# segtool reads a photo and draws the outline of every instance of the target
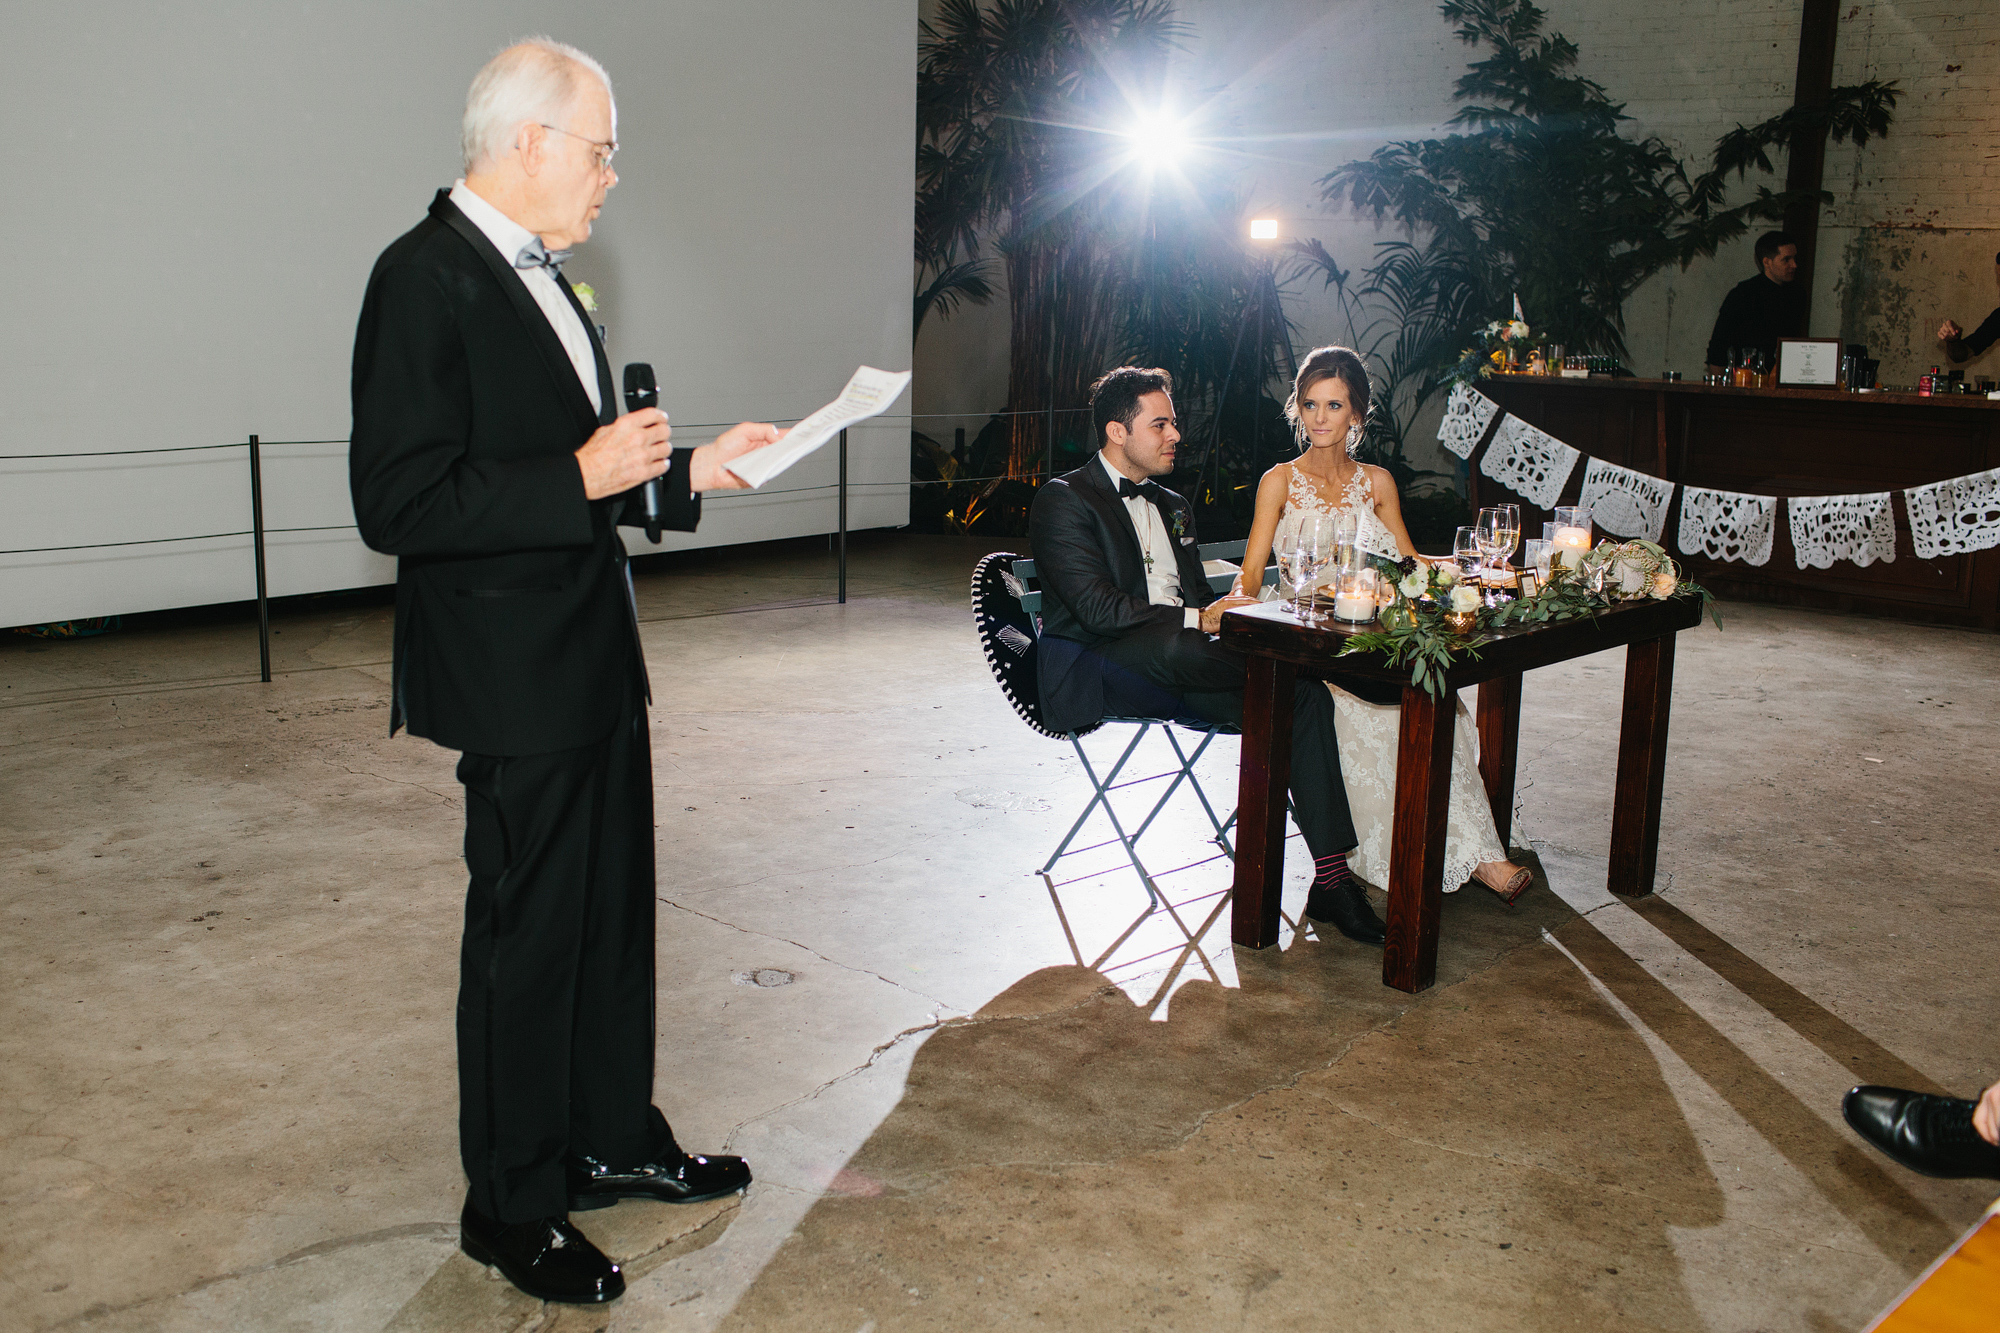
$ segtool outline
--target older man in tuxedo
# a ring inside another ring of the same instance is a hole
[[[1101,448],[1090,463],[1041,487],[1032,507],[1030,542],[1044,597],[1037,666],[1044,719],[1057,731],[1089,727],[1106,715],[1201,719],[1241,726],[1246,660],[1214,639],[1224,610],[1248,600],[1214,597],[1199,559],[1191,505],[1153,479],[1172,472],[1179,438],[1167,372],[1123,366],[1102,377],[1091,390],[1091,409]],[[1295,696],[1291,790],[1295,815],[1316,865],[1305,913],[1364,943],[1383,944],[1386,930],[1346,865],[1356,841],[1339,764],[1331,693],[1318,681],[1300,681]]]
[[[463,1249],[540,1299],[593,1304],[621,1294],[623,1275],[567,1218],[628,1196],[682,1203],[739,1191],[751,1178],[741,1158],[686,1154],[653,1104],[655,871],[647,680],[619,524],[645,521],[637,487],[660,477],[664,526],[693,530],[703,490],[741,486],[723,465],[780,435],[769,425],[743,423],[703,448],[673,448],[667,418],[655,408],[618,415],[606,355],[559,265],[589,234],[615,176],[615,110],[608,76],[587,54],[543,38],[503,50],[472,82],[462,125],[466,178],[434,199],[427,218],[383,251],[368,282],[353,352],[351,486],[359,528],[370,547],[398,557],[391,725],[463,752],[457,771],[465,790],[468,890],[457,1011],[461,1154],[469,1188],[460,1223]]]

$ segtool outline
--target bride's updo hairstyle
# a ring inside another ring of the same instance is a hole
[[[1358,355],[1351,349],[1339,346],[1323,346],[1312,350],[1300,364],[1291,394],[1284,407],[1284,414],[1303,450],[1306,443],[1298,408],[1299,400],[1321,381],[1330,378],[1339,378],[1346,387],[1357,425],[1367,420],[1371,399],[1369,377]],[[1359,438],[1358,433],[1351,436],[1347,448],[1348,457],[1353,457]]]

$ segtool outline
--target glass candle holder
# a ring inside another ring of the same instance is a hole
[[[1592,547],[1590,511],[1582,507],[1557,507],[1553,510],[1554,522],[1550,525],[1555,565],[1573,568]]]
[[[1336,577],[1332,615],[1335,619],[1349,623],[1365,623],[1374,619],[1377,611],[1377,574],[1373,568],[1349,568],[1340,570]]]
[[[1553,539],[1529,539],[1524,543],[1523,558],[1526,566],[1535,570],[1540,578],[1545,582],[1548,578],[1553,557]]]

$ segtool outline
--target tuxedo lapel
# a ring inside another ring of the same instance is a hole
[[[1096,510],[1111,536],[1111,548],[1106,553],[1118,575],[1120,590],[1143,599],[1147,594],[1142,551],[1135,526],[1126,505],[1113,488],[1100,457],[1094,459],[1069,476],[1079,493]]]
[[[431,207],[431,214],[461,236],[486,265],[522,323],[524,331],[535,346],[566,404],[579,415],[580,423],[599,424],[599,414],[594,412],[567,352],[549,322],[548,317],[529,292],[509,260],[502,256],[484,234],[450,201],[448,191],[440,190]],[[601,385],[608,383],[608,369],[601,348],[597,352]]]
[[[558,271],[554,274],[559,286],[586,329],[592,348],[600,391],[600,424],[609,424],[618,417],[617,401],[609,368],[607,354],[597,333],[596,326],[582,306],[567,278]]]

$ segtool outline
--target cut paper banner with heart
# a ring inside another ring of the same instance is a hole
[[[1915,554],[1922,559],[1934,559],[1949,555],[1970,553],[2000,545],[2000,468],[1906,490],[1904,494]]]
[[[1886,564],[1895,560],[1895,529],[1891,493],[1791,497],[1786,503],[1797,568],[1829,568],[1837,560],[1847,560],[1864,567],[1879,560]]]
[[[1449,395],[1437,437],[1442,446],[1461,459],[1468,458],[1484,435],[1499,406],[1495,402],[1469,385],[1461,383],[1455,385]]]
[[[1679,549],[1685,554],[1762,566],[1770,560],[1774,539],[1777,498],[1687,486],[1682,488],[1682,505],[1678,536]]]
[[[1481,472],[1545,510],[1553,507],[1581,455],[1580,451],[1510,414],[1504,417],[1482,461]]]
[[[1659,543],[1663,537],[1667,515],[1676,486],[1671,482],[1593,458],[1588,463],[1578,502],[1579,506],[1588,510],[1595,525],[1613,535]]]

